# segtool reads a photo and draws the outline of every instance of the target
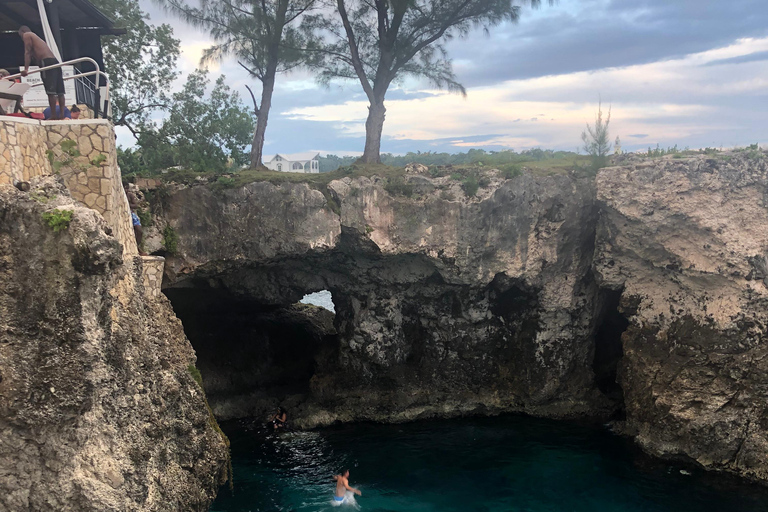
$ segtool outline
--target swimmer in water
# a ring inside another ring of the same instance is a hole
[[[346,491],[352,492],[360,496],[362,492],[357,489],[350,486],[348,481],[349,475],[349,470],[347,469],[338,475],[334,475],[333,478],[336,482],[336,489],[334,497],[334,502],[338,503],[342,503],[345,498]]]

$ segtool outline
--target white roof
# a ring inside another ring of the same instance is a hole
[[[304,153],[284,154],[276,154],[266,161],[271,162],[278,156],[282,157],[284,160],[293,162],[300,161],[298,162],[314,160],[319,156],[319,152],[302,152]]]

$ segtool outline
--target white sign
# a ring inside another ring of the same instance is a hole
[[[22,82],[32,86],[23,97],[23,107],[49,107],[48,95],[45,92],[40,73],[31,73],[39,68],[31,65],[29,69],[30,73],[27,77],[21,77]],[[75,80],[64,80],[66,104],[68,106],[76,103]],[[64,78],[75,75],[74,69],[71,65],[62,67],[63,75]]]

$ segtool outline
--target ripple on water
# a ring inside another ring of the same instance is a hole
[[[287,432],[272,436],[246,420],[222,425],[231,440],[235,478],[234,496],[224,487],[211,510],[217,512],[268,511],[341,511],[358,509],[367,512],[443,512],[458,511],[593,512],[763,512],[768,510],[768,489],[746,484],[728,476],[708,474],[694,468],[684,468],[690,475],[679,473],[683,466],[650,459],[639,452],[628,440],[612,435],[604,429],[513,415],[494,418],[479,418],[419,422],[401,425],[356,424],[309,432]],[[350,484],[363,492],[354,505],[335,506],[332,502],[334,483],[330,477],[345,468],[351,469]]]

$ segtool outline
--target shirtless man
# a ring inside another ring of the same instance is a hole
[[[47,44],[26,26],[21,26],[18,32],[24,43],[25,52],[24,61],[25,67],[21,74],[23,76],[27,76],[32,59],[38,62],[40,67],[46,67],[59,63]],[[65,91],[64,86],[62,68],[55,68],[41,72],[41,76],[48,99],[52,114],[50,120],[56,120],[61,119],[66,109]],[[58,113],[56,107],[57,101],[60,107]]]
[[[336,489],[334,497],[334,501],[337,503],[342,503],[345,497],[346,491],[352,492],[358,495],[361,495],[361,491],[348,485],[350,484],[348,482],[349,473],[348,469],[339,475],[334,475],[333,478],[336,482]]]

